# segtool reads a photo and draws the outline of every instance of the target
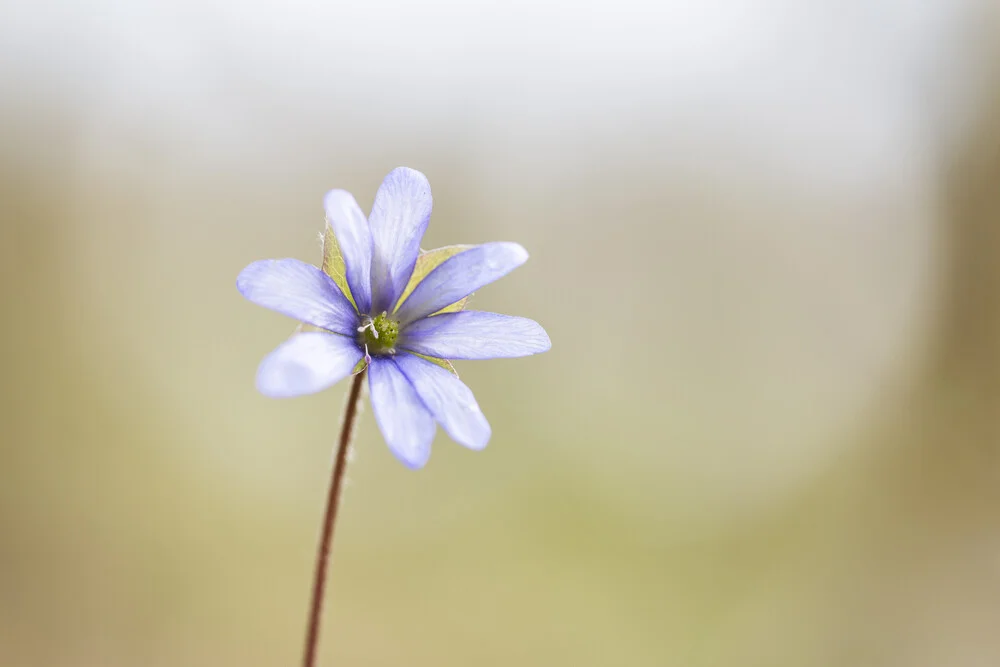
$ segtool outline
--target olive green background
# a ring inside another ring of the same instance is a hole
[[[317,396],[275,402],[255,393],[254,368],[296,323],[242,300],[235,275],[255,259],[287,256],[321,262],[322,194],[333,186],[350,190],[366,211],[385,172],[404,164],[428,174],[436,200],[425,246],[518,240],[532,253],[528,264],[474,296],[470,307],[532,317],[547,327],[554,348],[540,357],[455,364],[494,426],[485,452],[467,452],[439,433],[427,468],[410,472],[392,458],[364,408],[337,532],[321,655],[323,665],[380,666],[979,666],[1000,662],[1000,93],[993,20],[967,2],[929,18],[886,2],[887,20],[841,17],[837,3],[709,3],[715,10],[559,4],[385,6],[61,4],[17,8],[0,31],[0,295],[3,307],[0,454],[0,666],[291,665],[299,660],[315,544],[346,383]]]

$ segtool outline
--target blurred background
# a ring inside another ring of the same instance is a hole
[[[533,254],[526,266],[476,295],[472,307],[532,317],[547,327],[554,348],[541,357],[457,365],[494,427],[489,449],[473,454],[439,434],[428,468],[412,473],[391,458],[366,408],[355,445],[337,536],[321,652],[323,665],[972,666],[1000,664],[1000,105],[1000,7],[990,0],[716,0],[704,2],[237,2],[182,0],[162,3],[61,0],[3,5],[0,31],[0,289],[3,304],[0,469],[0,664],[5,666],[290,665],[299,662],[314,553],[346,383],[315,397],[275,402],[255,393],[257,362],[293,330],[295,323],[245,302],[234,289],[237,272],[254,259],[291,256],[319,264],[323,193],[345,187],[367,211],[383,175],[402,164],[429,175],[436,207],[424,246],[516,240]]]

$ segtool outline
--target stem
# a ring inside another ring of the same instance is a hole
[[[338,510],[341,487],[347,462],[347,455],[358,411],[358,406],[365,370],[353,376],[346,407],[328,494],[326,508],[316,562],[303,663],[304,667],[315,667],[328,564],[335,522]]]

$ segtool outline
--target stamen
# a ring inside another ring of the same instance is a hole
[[[371,318],[366,318],[366,322],[362,326],[357,328],[358,333],[363,333],[365,330],[370,328],[373,335],[375,339],[379,339],[379,334],[375,326],[375,321]]]

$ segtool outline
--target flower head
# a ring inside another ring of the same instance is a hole
[[[492,432],[471,391],[455,374],[448,359],[481,359],[525,356],[549,350],[550,340],[540,325],[530,319],[462,309],[469,294],[505,275],[527,261],[528,253],[517,243],[490,243],[474,246],[452,246],[421,254],[419,245],[431,216],[432,200],[429,183],[421,172],[401,167],[387,175],[377,193],[371,215],[366,219],[352,195],[340,189],[326,194],[327,239],[323,270],[292,258],[253,262],[240,273],[236,286],[245,298],[316,328],[296,334],[263,359],[257,374],[257,389],[271,397],[291,397],[322,391],[348,376],[362,363],[367,365],[371,400],[376,421],[391,451],[408,467],[421,468],[428,459],[437,423],[457,442],[474,450],[485,447]]]

